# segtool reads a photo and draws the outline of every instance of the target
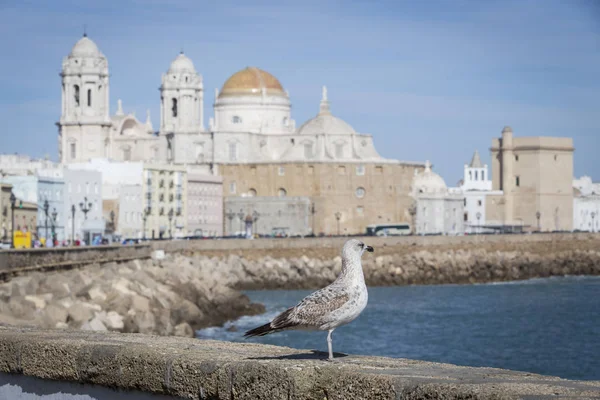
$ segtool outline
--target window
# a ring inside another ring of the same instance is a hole
[[[338,174],[341,175],[345,175],[346,171],[346,167],[344,166],[338,166]]]
[[[76,159],[76,143],[72,142],[71,144],[70,142],[70,157],[72,160]]]
[[[558,156],[556,155],[554,155],[554,160],[557,161]]]
[[[279,188],[278,192],[278,196],[281,197],[285,197],[287,195],[287,191],[283,188]]]
[[[472,180],[472,171],[469,171],[469,180]]]
[[[74,85],[74,99],[76,107],[79,107],[80,105],[80,89],[78,85]]]
[[[240,124],[242,121],[241,117],[240,117],[236,115],[232,117],[232,123],[236,124]]]
[[[468,214],[466,211],[464,214],[464,218],[463,218],[465,222],[468,221]]]
[[[482,171],[482,180],[485,180],[486,179],[485,175],[485,171]]]
[[[518,188],[520,185],[520,178],[521,177],[517,176],[515,178],[515,184]]]
[[[131,149],[129,148],[124,148],[123,151],[123,160],[126,161],[130,161],[131,159]]]
[[[158,159],[159,154],[158,153],[158,149],[159,148],[155,147],[153,149],[153,157],[155,160]]]
[[[465,197],[464,202],[464,206],[467,206],[467,200]]]
[[[88,89],[87,92],[87,106],[90,107],[92,106],[92,93],[91,89]]]
[[[237,144],[235,143],[230,143],[229,146],[229,160],[232,161],[237,161]]]
[[[236,192],[236,182],[230,182],[230,184],[229,188],[230,194],[235,194]]]
[[[475,175],[475,181],[479,180],[478,179],[478,171],[475,171],[474,177]]]
[[[375,168],[375,172],[378,174],[382,174],[383,172],[383,167],[381,166],[376,166]]]
[[[255,197],[257,195],[257,191],[253,188],[252,188],[248,191],[248,195],[251,197]]]
[[[280,176],[284,176],[285,174],[285,167],[281,166],[279,166],[278,169],[278,175]]]
[[[203,143],[199,143],[197,144],[196,145],[196,149],[195,153],[196,161],[200,163],[204,162],[204,145]]]
[[[282,123],[284,126],[288,126],[288,118],[286,117],[284,117],[282,121]]]
[[[356,174],[357,176],[361,176],[365,175],[365,169],[364,165],[360,165],[356,166]]]
[[[519,161],[519,155],[515,154],[515,161]]]
[[[478,206],[482,206],[482,200],[478,200]]]
[[[178,102],[176,98],[172,98],[172,106],[171,110],[172,112],[172,117],[177,117],[178,113]]]
[[[304,146],[304,155],[306,159],[311,159],[313,156],[313,147],[312,143],[305,143]]]
[[[86,182],[86,194],[89,194],[90,192],[90,183],[88,182]]]
[[[359,198],[363,198],[365,195],[365,189],[362,187],[358,187],[355,192],[356,197]]]
[[[336,149],[335,154],[336,152],[336,158],[343,158],[344,156],[344,144],[336,144],[335,149]]]

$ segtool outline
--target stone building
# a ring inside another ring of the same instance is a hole
[[[488,224],[495,223],[509,229],[523,226],[530,229],[543,231],[568,230],[573,229],[573,143],[572,138],[546,137],[513,137],[513,130],[508,126],[503,129],[501,138],[493,138],[491,147],[492,163],[492,190],[502,190],[502,195],[488,195],[486,203],[486,220]]]
[[[487,164],[483,164],[477,150],[476,150],[470,163],[464,165],[464,174],[460,188],[464,197],[464,224],[466,233],[481,233],[489,231],[486,220],[486,203],[488,195],[501,195],[502,191],[496,191],[492,190],[492,181],[489,176]]]
[[[310,234],[313,230],[312,225],[315,221],[311,211],[312,204],[308,197],[265,197],[239,196],[225,198],[225,213],[226,235],[247,236],[253,235],[268,236],[280,236],[284,237],[297,235],[304,236]]]
[[[11,237],[10,239],[11,232],[10,228],[12,223],[11,221],[12,215],[10,199],[12,191],[12,185],[10,184],[0,182],[0,226],[1,230],[0,235],[0,239],[2,243],[11,243]]]
[[[464,233],[464,220],[463,216],[464,208],[464,199],[462,191],[456,188],[448,188],[442,177],[431,170],[431,165],[427,161],[424,172],[419,173],[415,173],[412,189],[412,196],[415,201],[415,214],[413,231],[417,234],[450,234],[455,235]]]
[[[600,183],[594,183],[589,176],[585,176],[573,180],[574,203],[573,204],[573,229],[583,231],[600,232]]]
[[[256,67],[248,67],[233,74],[216,93],[213,116],[205,128],[203,82],[192,61],[185,54],[178,54],[163,76],[160,91],[160,126],[158,132],[153,132],[150,118],[143,124],[132,115],[123,113],[121,101],[115,115],[110,116],[108,105],[108,60],[88,37],[82,37],[63,62],[63,108],[58,127],[61,162],[70,163],[96,158],[107,158],[123,161],[152,161],[184,166],[189,173],[222,175],[225,198],[246,195],[257,197],[309,197],[316,222],[310,226],[317,233],[337,233],[338,215],[341,232],[351,234],[364,232],[367,225],[382,222],[406,222],[411,218],[407,210],[413,202],[409,194],[414,171],[423,169],[423,163],[398,161],[381,157],[376,150],[371,135],[357,132],[347,123],[331,114],[327,91],[323,88],[319,114],[297,128],[292,118],[290,96],[276,77]]]

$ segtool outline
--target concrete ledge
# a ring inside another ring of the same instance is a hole
[[[375,357],[347,356],[332,362],[321,360],[324,354],[273,346],[129,334],[96,333],[81,331],[48,331],[26,328],[0,327],[0,372],[26,375],[40,378],[94,384],[126,390],[137,390],[194,399],[433,399],[496,399],[532,397],[541,398],[588,398],[600,396],[600,381],[573,381],[539,375],[488,368],[472,368],[410,360]]]

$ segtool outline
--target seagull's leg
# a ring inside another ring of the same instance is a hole
[[[327,339],[329,355],[328,359],[331,360],[333,360],[332,341],[332,333],[334,329],[330,329],[329,331],[328,329],[328,334]]]

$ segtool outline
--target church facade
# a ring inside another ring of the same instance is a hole
[[[108,61],[92,40],[83,36],[62,63],[62,113],[59,123],[59,151],[61,163],[77,163],[96,158],[105,158],[117,161],[149,161],[187,166],[189,173],[223,176],[223,197],[307,198],[310,203],[311,222],[310,231],[316,234],[354,234],[364,232],[367,224],[411,221],[409,210],[414,200],[411,196],[413,177],[425,167],[424,163],[399,161],[381,157],[375,148],[372,135],[355,132],[351,125],[332,114],[327,90],[324,86],[316,116],[297,127],[292,117],[290,96],[276,77],[256,67],[248,67],[233,74],[215,94],[214,116],[205,121],[203,80],[188,57],[182,53],[177,56],[163,75],[160,90],[160,127],[155,132],[148,114],[146,122],[141,122],[133,115],[124,113],[120,102],[115,114],[110,116]],[[247,209],[242,212],[252,215],[255,210]]]

